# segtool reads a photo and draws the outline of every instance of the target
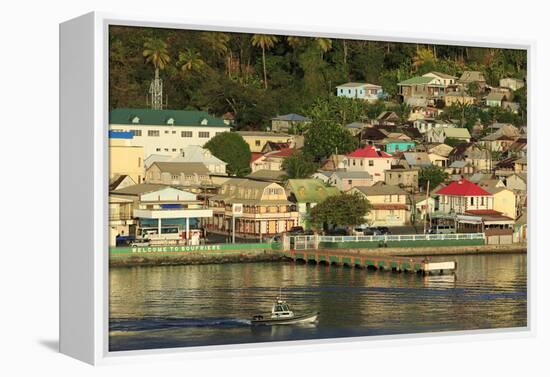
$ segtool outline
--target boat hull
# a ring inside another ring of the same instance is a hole
[[[307,324],[315,323],[318,320],[319,312],[303,315],[295,316],[291,318],[273,319],[274,318],[260,319],[255,319],[251,320],[251,325],[263,325],[267,326],[280,325]]]

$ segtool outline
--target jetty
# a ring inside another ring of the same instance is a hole
[[[355,251],[337,250],[290,250],[282,252],[286,257],[291,259],[296,262],[300,262],[338,266],[346,266],[360,268],[365,268],[398,272],[409,272],[423,274],[433,274],[454,273],[457,268],[457,262],[453,260],[445,261],[432,261],[428,258],[389,256],[383,256],[364,253]]]

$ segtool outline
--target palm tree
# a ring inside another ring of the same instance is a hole
[[[332,49],[332,40],[328,38],[315,38],[316,41],[321,51],[321,59],[323,59],[324,53],[325,53],[331,49]]]
[[[153,64],[155,71],[155,77],[158,77],[159,70],[163,70],[170,61],[170,57],[167,50],[168,46],[167,43],[160,39],[153,38],[149,38],[144,42],[144,46],[143,55],[147,63]]]
[[[201,53],[193,49],[186,49],[185,51],[178,54],[178,60],[177,64],[180,68],[183,73],[195,71],[193,72],[200,72],[204,68],[206,64],[202,58]]]
[[[230,39],[229,35],[225,33],[219,32],[205,32],[201,34],[201,39],[213,52],[217,57],[223,57],[226,65],[227,71],[228,76],[231,77],[233,60],[232,52],[228,46]]]
[[[415,56],[413,57],[413,61],[412,65],[416,71],[419,67],[426,63],[428,63],[436,61],[436,59],[432,50],[427,48],[420,48],[417,52]]]
[[[264,72],[264,86],[267,90],[267,75],[266,66],[265,53],[266,49],[270,49],[273,48],[278,39],[275,35],[254,34],[251,41],[254,47],[260,47],[262,50],[263,74]]]

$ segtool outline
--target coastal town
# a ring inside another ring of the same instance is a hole
[[[108,135],[109,155],[109,350],[126,350],[444,331],[522,327],[527,323],[528,168],[527,57],[526,50],[313,37],[110,26]]]
[[[110,158],[109,195],[109,243],[111,247],[138,245],[198,245],[273,241],[284,235],[309,235],[364,236],[422,234],[483,234],[485,244],[523,244],[527,238],[527,130],[523,105],[517,101],[518,93],[525,92],[525,79],[501,77],[496,85],[490,85],[481,71],[446,72],[432,71],[400,80],[391,95],[379,84],[365,82],[339,82],[325,100],[325,106],[342,108],[345,114],[329,124],[309,113],[273,114],[262,128],[241,127],[234,111],[218,114],[201,109],[191,110],[164,105],[162,90],[171,84],[157,76],[151,79],[147,107],[114,107],[109,114],[109,154]],[[343,205],[337,209],[345,212],[333,217],[326,213],[342,196],[361,201],[362,214]],[[339,138],[341,143],[323,143],[322,137]],[[475,109],[475,116],[468,115]]]

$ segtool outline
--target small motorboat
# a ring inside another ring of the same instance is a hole
[[[303,324],[308,324],[315,323],[320,313],[318,312],[301,315],[297,315],[291,310],[289,305],[280,297],[278,297],[272,307],[271,314],[265,317],[262,315],[256,315],[251,320],[251,325],[280,325]]]

